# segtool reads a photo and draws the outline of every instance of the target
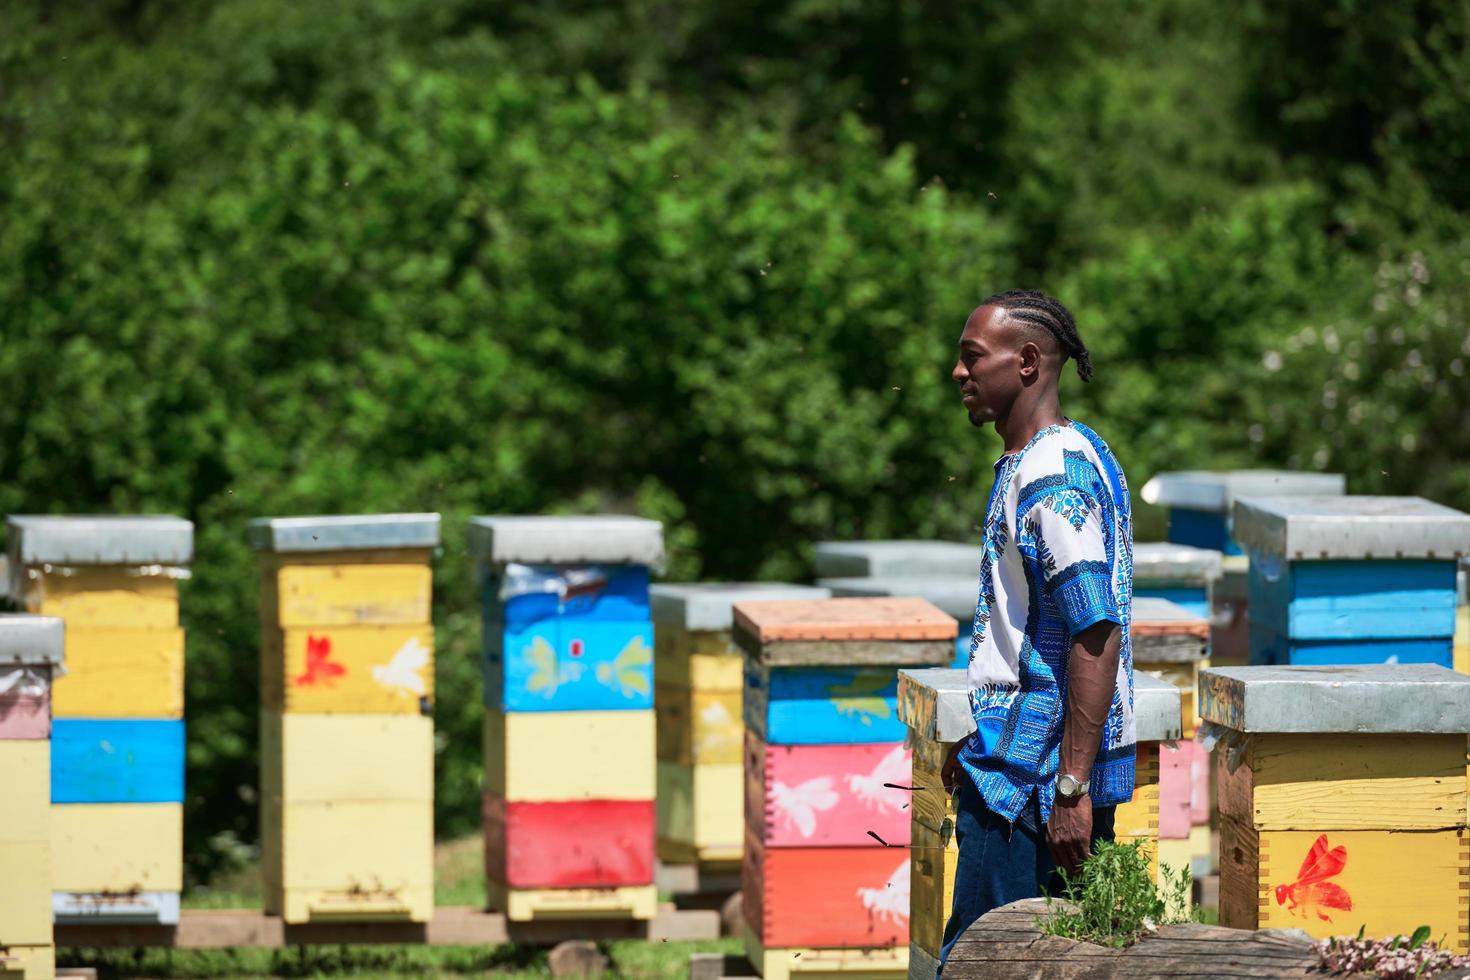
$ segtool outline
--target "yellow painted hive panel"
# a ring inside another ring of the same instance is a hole
[[[46,945],[52,942],[52,893],[50,847],[47,841],[1,842],[0,845],[0,902],[0,946],[19,945]]]
[[[1158,832],[1160,800],[1158,743],[1140,743],[1137,748],[1134,795],[1128,803],[1116,807],[1114,827],[1118,837],[1157,837]]]
[[[1470,674],[1470,606],[1461,606],[1457,611],[1457,622],[1453,648],[1453,667],[1458,672]]]
[[[390,897],[407,889],[433,885],[433,815],[431,802],[375,801],[294,803],[282,805],[280,844],[281,855],[280,886],[286,889],[330,890],[350,894]]]
[[[380,624],[426,624],[430,622],[432,595],[432,570],[424,563],[354,563],[345,561],[331,564],[282,564],[274,571],[274,582],[266,581],[267,603],[274,602],[274,622],[282,628]]]
[[[684,764],[742,763],[744,731],[741,691],[704,691],[658,684],[655,691],[659,758]]]
[[[60,891],[176,891],[182,890],[183,809],[181,804],[58,804],[51,807],[51,826],[53,889]]]
[[[34,569],[27,569],[26,606],[29,612],[59,617],[66,620],[68,635],[73,628],[112,627],[169,629],[178,626],[178,578],[164,574],[140,574],[140,570],[114,566],[76,566],[65,572],[44,573]]]
[[[908,946],[862,949],[765,948],[748,927],[743,932],[744,949],[763,980],[788,980],[792,977],[811,974],[840,976],[844,980],[899,980],[908,976]]]
[[[487,908],[504,912],[510,921],[523,922],[536,920],[619,919],[651,920],[656,916],[658,905],[657,887],[652,885],[605,888],[552,889],[509,889],[501,882],[487,881]]]
[[[483,732],[486,790],[509,801],[652,800],[656,792],[654,711],[644,710],[541,712],[503,712],[487,709]]]
[[[916,821],[911,821],[912,846],[911,861],[910,942],[931,955],[937,957],[942,943],[943,932],[953,904],[954,877],[957,869],[958,846],[951,833],[939,832]]]
[[[50,841],[50,742],[43,739],[0,739],[0,773],[4,774],[5,790],[0,796],[0,842]]]
[[[710,852],[706,860],[713,859],[713,851],[719,851],[721,860],[736,860],[743,849],[744,827],[744,771],[742,765],[704,765],[693,767],[662,761],[658,763],[657,827],[659,839],[686,845],[696,850]]]
[[[655,629],[655,681],[659,684],[666,684],[699,690],[740,690],[743,686],[743,654],[728,631],[708,631],[690,632],[661,626]]]
[[[52,690],[52,709],[55,717],[179,719],[184,715],[185,632],[178,628],[73,627],[68,623],[65,640],[65,674],[55,677]]]
[[[22,946],[12,946],[6,950],[6,959],[0,959],[0,975],[15,980],[52,980],[55,976],[55,962],[54,947],[48,943],[44,945]]]
[[[434,793],[434,731],[432,718],[416,715],[390,714],[368,715],[315,715],[261,711],[260,740],[262,791],[278,794],[285,803],[390,800],[432,802]]]
[[[433,918],[434,898],[432,885],[418,885],[382,891],[364,889],[288,888],[274,894],[267,893],[265,906],[268,913],[280,916],[287,923],[296,924],[314,921],[399,921],[428,922]]]
[[[338,714],[427,713],[433,697],[434,665],[434,632],[429,625],[403,626],[331,626],[314,629],[265,630],[262,653],[262,707],[296,713]]]

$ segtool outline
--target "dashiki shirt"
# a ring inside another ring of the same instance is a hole
[[[1122,468],[1104,441],[1086,426],[1075,422],[1041,429],[1021,451],[999,458],[984,523],[979,593],[968,663],[969,700],[977,729],[958,756],[989,809],[1015,823],[1036,793],[1042,822],[1049,819],[1054,800],[1068,688],[1068,663],[1072,636],[1103,619],[1121,624],[1122,642],[1116,687],[1092,773],[1090,792],[1094,807],[1127,803],[1134,789],[1135,747],[1131,646],[1129,636],[1132,583],[1132,537],[1129,495]]]

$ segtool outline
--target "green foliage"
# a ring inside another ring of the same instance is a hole
[[[1067,906],[1048,902],[1049,912],[1039,925],[1046,934],[1117,948],[1127,947],[1157,926],[1190,921],[1191,876],[1189,868],[1160,867],[1161,885],[1156,888],[1140,841],[1099,843],[1074,876],[1063,875],[1066,884],[1064,894]]]
[[[1093,385],[1064,380],[1066,406],[1109,438],[1137,486],[1159,469],[1242,464],[1342,470],[1352,492],[1411,492],[1470,508],[1470,357],[1465,155],[1464,19],[1440,0],[1218,5],[1197,0],[942,4],[812,0],[512,4],[503,0],[118,0],[73,6],[0,4],[0,512],[177,511],[198,524],[196,577],[187,585],[190,869],[196,879],[246,859],[256,836],[256,561],[244,542],[244,522],[259,515],[440,510],[446,542],[436,560],[438,830],[457,834],[479,823],[479,629],[464,523],[472,513],[628,511],[665,521],[672,578],[805,578],[821,537],[970,536],[998,443],[967,425],[948,379],[955,337],[974,302],[999,287],[1042,284],[1075,308],[1099,372]],[[1139,512],[1140,537],[1163,530],[1159,514]]]

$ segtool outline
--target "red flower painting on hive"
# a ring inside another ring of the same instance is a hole
[[[331,660],[331,644],[330,637],[319,637],[308,635],[307,640],[305,671],[294,679],[296,686],[309,686],[319,684],[327,686],[331,680],[343,676],[346,672],[346,667],[339,662]]]
[[[1275,894],[1278,905],[1286,906],[1288,913],[1306,918],[1313,912],[1321,921],[1332,922],[1325,909],[1352,911],[1352,897],[1341,885],[1328,880],[1342,873],[1346,866],[1347,852],[1345,846],[1329,847],[1327,834],[1322,834],[1314,842],[1300,868],[1295,882],[1276,886]]]

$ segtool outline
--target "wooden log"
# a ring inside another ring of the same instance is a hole
[[[1047,913],[1046,899],[1033,899],[1009,904],[982,917],[959,938],[945,966],[945,980],[995,980],[1026,977],[1146,980],[1182,977],[1298,978],[1315,975],[1317,962],[1309,937],[1297,930],[1246,931],[1196,924],[1165,926],[1126,949],[1119,950],[1043,934],[1038,920]]]

